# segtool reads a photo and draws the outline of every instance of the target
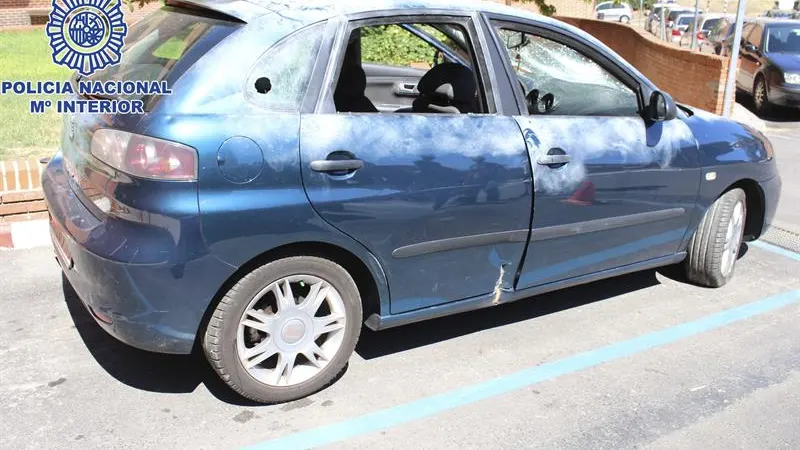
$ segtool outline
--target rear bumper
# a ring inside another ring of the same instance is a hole
[[[196,334],[209,305],[222,283],[233,273],[234,268],[196,247],[190,252],[184,248],[187,244],[176,245],[171,249],[158,246],[164,243],[155,241],[151,244],[160,253],[164,253],[166,262],[157,264],[138,264],[114,260],[120,249],[104,252],[108,242],[127,242],[124,233],[131,233],[132,225],[120,226],[115,218],[97,219],[78,199],[69,184],[63,169],[62,156],[58,155],[51,160],[42,177],[42,184],[51,219],[51,228],[57,258],[65,275],[83,303],[101,327],[121,341],[138,348],[161,353],[187,354],[192,351]],[[199,226],[199,221],[195,218],[181,221],[180,233],[191,235],[190,228]],[[143,227],[154,227],[146,224],[134,224]]]
[[[769,99],[771,103],[778,105],[792,107],[800,107],[800,87],[776,86],[771,86],[769,93]]]

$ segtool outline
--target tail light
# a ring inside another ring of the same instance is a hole
[[[678,29],[673,29],[672,31],[672,35],[675,36],[680,36],[681,34],[680,30]]]
[[[110,129],[101,129],[94,132],[91,147],[91,153],[98,159],[112,167],[133,176],[160,180],[177,181],[192,181],[197,179],[197,153],[195,149],[182,144],[146,136]]]
[[[704,40],[705,38],[704,33],[701,31],[697,33],[697,39],[700,40]]]

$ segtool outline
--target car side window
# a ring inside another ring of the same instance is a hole
[[[745,24],[743,28],[742,29],[742,40],[747,43],[749,36],[749,34],[752,32],[754,24]],[[730,34],[732,39],[734,33],[735,27],[732,26],[731,29]]]
[[[612,4],[608,3],[607,3],[599,6],[598,6],[597,10],[600,11],[612,8]]]
[[[325,23],[320,23],[299,31],[282,40],[265,52],[254,65],[247,78],[245,88],[245,97],[255,104],[266,109],[280,111],[299,112],[306,93],[325,29]]]
[[[760,48],[762,40],[763,31],[763,27],[759,25],[754,26],[752,31],[748,37],[748,42],[753,45],[757,48]]]
[[[406,22],[389,19],[363,21],[363,26],[352,25],[336,81],[332,100],[338,113],[389,113],[464,114],[484,114],[490,111],[481,81],[478,61],[475,57],[468,31],[463,23],[446,21],[438,22],[432,16],[429,22]]]
[[[567,115],[574,116],[638,116],[639,106],[637,93],[595,61],[570,46],[536,35],[507,28],[497,27],[497,31],[510,59],[511,66],[518,77],[520,88],[524,90],[526,106],[530,114]]]

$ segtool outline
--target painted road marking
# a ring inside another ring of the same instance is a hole
[[[769,312],[790,305],[800,303],[800,289],[787,292],[716,313],[696,320],[620,342],[539,366],[533,367],[508,375],[440,394],[363,415],[358,417],[259,443],[249,448],[255,450],[284,449],[305,449],[329,444],[396,426],[517,390],[558,377],[626,357]]]
[[[800,262],[800,254],[787,249],[782,248],[762,241],[753,241],[748,243],[760,248],[794,260]]]

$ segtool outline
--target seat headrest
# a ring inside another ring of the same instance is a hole
[[[352,97],[358,97],[363,96],[367,85],[366,75],[361,65],[355,64],[345,64],[341,70],[335,94],[335,97],[343,97],[347,98]]]
[[[417,87],[420,95],[441,106],[455,106],[463,112],[467,112],[474,105],[477,88],[472,70],[462,64],[454,63],[444,63],[433,67],[420,80]]]

